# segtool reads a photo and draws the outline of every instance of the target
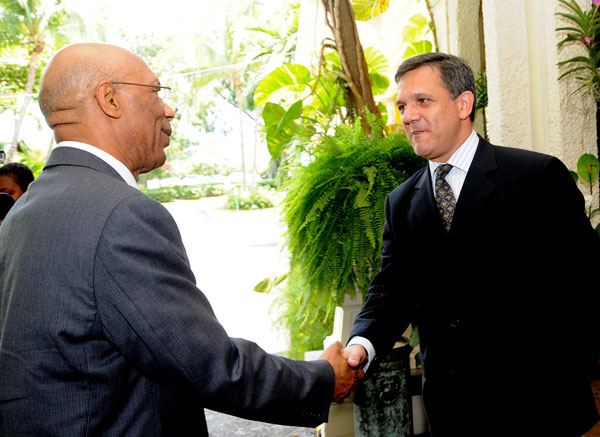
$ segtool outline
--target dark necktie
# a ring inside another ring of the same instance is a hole
[[[446,232],[449,232],[451,225],[452,219],[456,205],[456,200],[452,190],[445,178],[452,168],[452,165],[448,164],[444,164],[437,167],[436,173],[435,186],[436,200],[439,210],[444,222]]]

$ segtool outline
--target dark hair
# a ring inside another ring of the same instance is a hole
[[[23,192],[25,192],[30,184],[34,179],[33,173],[26,165],[19,163],[10,163],[0,167],[0,176],[4,175],[9,176],[17,183]]]
[[[439,69],[441,79],[450,93],[452,99],[456,99],[461,94],[466,91],[472,92],[474,99],[473,107],[470,115],[471,121],[474,121],[477,98],[474,76],[472,70],[465,60],[453,55],[442,53],[425,53],[406,60],[398,67],[395,78],[397,84],[405,73],[419,68],[423,66],[430,66]]]

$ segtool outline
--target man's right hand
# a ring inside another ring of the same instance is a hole
[[[357,344],[354,344],[347,347],[346,348],[343,353],[343,356],[347,359],[349,367],[353,369],[362,369],[367,362],[368,358],[368,354],[365,348],[361,345]]]
[[[332,365],[335,375],[335,388],[333,400],[338,403],[342,403],[345,398],[349,396],[351,392],[356,386],[359,380],[363,378],[364,372],[360,369],[353,369],[349,367],[347,358],[343,354],[343,347],[340,342],[336,342],[327,348],[319,358],[326,360]]]

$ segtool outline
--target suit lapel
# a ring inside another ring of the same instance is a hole
[[[443,231],[443,226],[440,214],[439,214],[433,193],[433,189],[428,165],[426,165],[414,186],[414,193],[411,199],[411,204],[409,209],[413,216],[408,222],[417,229],[422,229],[429,234],[432,228],[439,228]]]
[[[466,178],[459,198],[453,220],[451,231],[459,229],[470,225],[470,221],[485,202],[488,197],[495,189],[495,185],[487,176],[497,169],[497,163],[493,146],[480,137],[479,144]]]

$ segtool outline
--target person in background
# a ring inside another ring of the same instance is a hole
[[[0,224],[2,223],[9,211],[11,209],[15,202],[13,198],[8,194],[0,192]]]
[[[0,167],[0,192],[6,193],[12,196],[15,202],[26,192],[30,183],[34,181],[34,176],[31,170],[26,165],[19,163],[10,163]]]
[[[41,175],[15,206],[0,229],[0,433],[3,437],[108,435],[123,436],[208,436],[203,407],[250,419],[292,425],[315,426],[327,420],[331,402],[345,399],[364,372],[350,369],[339,342],[327,348],[319,361],[303,362],[268,354],[252,342],[227,336],[203,293],[198,289],[176,223],[164,207],[137,189],[136,176],[161,166],[166,160],[164,149],[169,145],[174,110],[160,97],[164,86],[141,58],[123,48],[102,44],[73,44],[59,51],[50,61],[41,81],[40,107],[57,141]]]
[[[396,70],[397,104],[405,131],[416,153],[430,162],[386,198],[381,269],[373,280],[361,312],[357,315],[345,353],[352,367],[365,367],[392,347],[410,323],[418,327],[422,368],[422,393],[431,436],[581,436],[599,420],[588,377],[593,370],[599,354],[600,338],[599,296],[597,278],[600,253],[600,241],[584,212],[584,199],[564,165],[555,157],[523,150],[492,145],[473,131],[476,96],[474,78],[469,65],[458,57],[442,53],[429,53],[408,59]]]

